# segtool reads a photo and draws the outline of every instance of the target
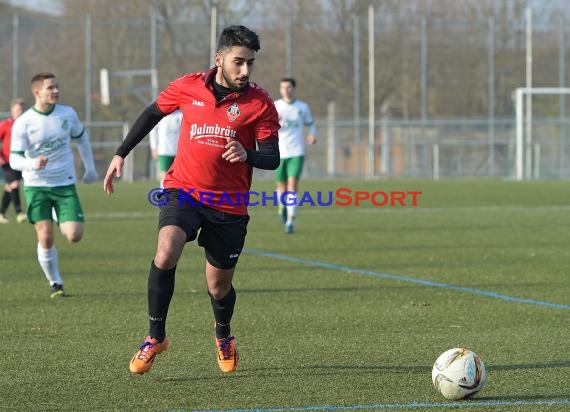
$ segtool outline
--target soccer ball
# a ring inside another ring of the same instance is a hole
[[[486,370],[484,364],[476,353],[466,348],[454,348],[446,351],[437,358],[432,370],[432,381],[435,389],[447,399],[453,400],[466,399],[473,396],[483,389],[486,382]]]

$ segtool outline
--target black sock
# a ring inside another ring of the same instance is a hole
[[[236,292],[232,285],[230,291],[220,300],[216,300],[210,295],[213,310],[216,322],[215,329],[216,338],[220,339],[230,336],[230,323],[233,315],[236,299]]]
[[[11,201],[11,192],[5,191],[4,192],[0,208],[0,214],[5,214],[6,211]]]
[[[19,188],[13,188],[11,192],[11,199],[16,211],[16,213],[21,213],[22,211],[20,200]]]
[[[148,278],[148,309],[150,325],[149,331],[149,335],[161,342],[165,339],[166,334],[165,329],[166,319],[170,302],[173,295],[175,283],[175,275],[176,267],[169,269],[159,269],[152,261]]]

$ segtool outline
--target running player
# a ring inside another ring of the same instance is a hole
[[[143,374],[149,371],[157,354],[164,352],[169,346],[165,325],[169,306],[174,290],[176,266],[186,243],[196,239],[205,250],[205,276],[215,320],[215,346],[219,369],[226,374],[236,371],[239,359],[235,340],[231,333],[230,325],[236,300],[236,292],[232,284],[234,272],[245,241],[249,219],[247,208],[240,195],[250,191],[253,168],[273,170],[279,165],[278,130],[278,117],[273,101],[265,91],[249,80],[260,44],[257,34],[243,26],[230,26],[223,30],[219,39],[215,61],[215,67],[204,73],[191,73],[174,80],[159,95],[156,101],[146,108],[136,121],[112,160],[104,180],[104,190],[109,194],[114,193],[113,177],[121,175],[125,158],[162,118],[178,109],[183,113],[178,152],[164,180],[166,203],[160,210],[157,249],[148,275],[148,303],[149,333],[130,361],[129,368],[133,374]],[[209,194],[205,202],[202,194]]]
[[[182,118],[182,113],[179,109],[174,112],[163,118],[153,130],[150,135],[150,143],[153,160],[157,161],[159,176],[161,183],[172,163],[176,154]]]
[[[279,201],[278,212],[285,226],[285,233],[294,233],[295,216],[296,218],[298,184],[302,173],[305,153],[304,125],[310,129],[306,139],[307,143],[311,145],[316,144],[316,130],[309,105],[305,102],[297,99],[295,95],[296,81],[292,78],[283,78],[280,83],[280,92],[281,98],[274,103],[279,114],[279,120],[281,127],[279,131],[279,147],[281,159],[280,165],[275,172],[275,177],[277,185],[277,193],[280,200],[284,197],[285,206]]]
[[[16,220],[19,224],[27,220],[26,214],[22,210],[20,199],[20,193],[19,189],[22,176],[21,171],[15,170],[11,167],[9,161],[11,141],[11,131],[15,120],[20,117],[24,110],[24,100],[17,98],[11,101],[10,107],[11,117],[0,122],[0,142],[2,142],[2,149],[0,152],[0,164],[3,170],[5,183],[4,188],[4,192],[0,207],[0,223],[8,223],[9,221],[6,216],[6,212],[10,204],[13,203],[16,213]]]
[[[52,218],[52,208],[55,212],[61,232],[69,242],[79,242],[83,236],[84,226],[84,215],[75,186],[76,178],[73,153],[71,149],[71,139],[75,140],[85,169],[83,179],[87,184],[95,181],[97,177],[89,138],[74,109],[59,103],[59,85],[53,73],[39,73],[32,78],[31,87],[35,100],[34,106],[19,117],[13,124],[10,160],[12,168],[23,171],[24,189],[27,202],[27,216],[30,223],[34,224],[37,236],[37,258],[42,269],[50,284],[50,294],[52,298],[65,296],[62,277],[59,270],[57,249],[54,244],[54,232]]]

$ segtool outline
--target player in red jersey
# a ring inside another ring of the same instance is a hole
[[[20,171],[12,169],[9,162],[11,141],[11,133],[14,122],[24,111],[24,100],[17,98],[11,101],[10,107],[11,117],[0,122],[0,142],[2,142],[2,149],[0,152],[0,165],[3,170],[5,183],[4,188],[4,192],[0,207],[0,223],[8,223],[9,221],[6,216],[6,212],[11,202],[13,203],[16,213],[16,219],[19,224],[27,220],[26,214],[22,210],[19,189],[22,176]]]
[[[158,242],[155,256],[150,268],[148,280],[149,333],[130,362],[129,369],[133,374],[143,374],[151,368],[156,355],[166,350],[170,344],[164,327],[173,290],[176,266],[186,243],[198,239],[198,244],[205,249],[205,275],[215,319],[216,354],[220,370],[226,373],[235,372],[239,356],[229,327],[237,296],[232,284],[235,267],[244,244],[249,218],[242,195],[250,190],[253,167],[270,170],[276,169],[279,164],[278,132],[279,126],[278,115],[271,97],[261,88],[249,80],[260,44],[257,34],[243,26],[230,26],[223,30],[219,39],[215,61],[215,67],[204,73],[191,73],[174,80],[160,93],[156,101],[146,108],[136,121],[112,160],[104,180],[104,189],[109,195],[114,192],[113,177],[121,175],[125,157],[152,129],[165,116],[180,108],[183,115],[176,158],[164,178],[164,205],[160,207]]]

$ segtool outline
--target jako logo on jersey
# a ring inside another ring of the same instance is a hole
[[[240,116],[240,110],[238,105],[234,102],[227,110],[227,115],[230,122],[232,122]]]
[[[193,100],[192,105],[201,106],[199,107],[204,107],[205,105],[205,103],[203,101]]]
[[[236,131],[229,126],[223,127],[216,123],[215,125],[209,125],[205,123],[199,127],[196,123],[192,123],[190,130],[190,139],[209,137],[232,138],[236,138]]]
[[[63,120],[61,127],[63,130],[67,130],[68,126],[68,122],[66,118],[65,120]]]

